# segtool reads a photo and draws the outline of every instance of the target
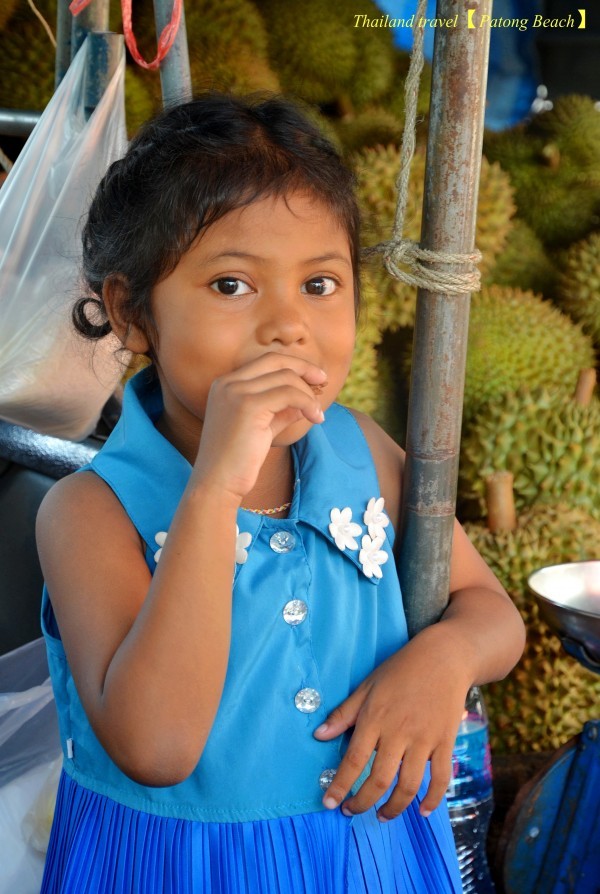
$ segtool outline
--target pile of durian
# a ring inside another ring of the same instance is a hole
[[[548,750],[562,743],[597,711],[599,681],[564,654],[558,641],[542,624],[526,587],[527,574],[545,564],[600,557],[600,412],[597,394],[572,398],[580,369],[596,367],[600,345],[600,112],[588,96],[566,96],[556,99],[552,108],[507,131],[485,134],[479,191],[476,244],[482,252],[482,291],[472,297],[458,500],[459,517],[522,611],[530,634],[526,655],[506,682],[488,687],[493,747],[497,750]],[[194,90],[212,87],[240,92],[282,90],[298,98],[356,172],[366,246],[390,237],[396,202],[395,188],[404,120],[404,86],[409,58],[394,47],[390,29],[354,27],[356,15],[380,16],[373,0],[195,0],[186,4],[186,21]],[[353,366],[340,400],[374,415],[399,442],[403,442],[416,292],[388,275],[379,258],[365,263],[362,275],[363,305]],[[26,0],[4,0],[0,17],[0,70],[4,106],[42,110],[53,92],[54,48]],[[431,70],[426,65],[419,94],[417,138],[404,235],[419,241]],[[125,104],[130,135],[160,104],[159,74],[142,71],[128,58]],[[503,469],[513,474],[517,525],[514,530],[491,533],[486,527],[485,480]],[[151,59],[156,47],[151,0],[133,0],[133,26],[142,54]],[[56,20],[56,0],[35,0],[52,27]],[[112,0],[111,27],[120,31],[120,3]],[[140,357],[132,359],[132,370],[146,362]]]

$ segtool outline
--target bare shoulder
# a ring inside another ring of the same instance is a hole
[[[83,701],[90,704],[92,691],[98,691],[110,659],[134,622],[146,596],[151,580],[139,535],[112,489],[95,473],[86,471],[73,474],[57,482],[46,495],[39,509],[36,526],[36,536],[40,562],[66,653]]]
[[[399,522],[405,453],[402,449],[384,430],[378,423],[366,414],[351,408],[348,408],[360,427],[369,446],[375,465],[381,490],[381,495],[385,498],[386,508],[396,531],[398,531]]]

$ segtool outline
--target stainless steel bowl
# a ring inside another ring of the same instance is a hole
[[[600,560],[595,560],[543,567],[528,577],[529,588],[537,599],[541,614],[550,627],[559,635],[570,654],[575,654],[567,644],[571,643],[583,648],[592,666],[591,669],[600,671]]]

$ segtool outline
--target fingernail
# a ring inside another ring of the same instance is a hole
[[[315,729],[315,734],[321,734],[327,732],[327,731],[329,727],[328,723],[324,723]]]
[[[328,809],[334,809],[338,806],[338,802],[331,796],[328,796],[323,799],[323,805]]]
[[[382,814],[377,814],[377,818],[380,822],[384,823],[389,821],[389,818],[385,816]]]
[[[431,815],[432,811],[428,809],[421,809],[420,812],[421,816],[425,818],[429,817]]]
[[[341,808],[341,812],[347,817],[351,817],[354,815],[346,805],[344,803]]]

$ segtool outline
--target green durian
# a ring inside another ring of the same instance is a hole
[[[43,111],[53,95],[55,78],[55,50],[42,24],[27,7],[31,16],[19,14],[17,27],[13,18],[10,29],[0,32],[0,80],[2,84],[2,104],[9,108],[36,111]]]
[[[600,400],[593,398],[588,406],[581,406],[572,396],[578,376],[571,374],[572,386],[569,391],[557,381],[555,389],[541,388],[532,390],[520,389],[513,393],[505,393],[489,401],[467,427],[462,439],[458,489],[462,515],[481,517],[485,512],[484,479],[494,471],[506,469],[514,475],[515,503],[518,511],[535,503],[553,503],[560,500],[581,508],[600,520]],[[554,359],[557,363],[560,348],[556,345]],[[565,380],[570,377],[565,370]]]
[[[354,117],[348,117],[334,122],[335,129],[344,148],[345,153],[350,155],[367,147],[384,146],[391,144],[400,145],[403,131],[402,123],[389,112],[383,109],[374,107],[363,112]]]
[[[339,397],[339,402],[371,415],[377,406],[379,388],[377,360],[377,346],[381,339],[381,319],[376,290],[368,275],[363,272],[361,276],[361,294],[362,298],[360,314],[357,324],[355,348],[350,372]]]
[[[269,65],[267,47],[267,34],[264,21],[256,7],[250,0],[197,0],[192,4],[186,5],[185,17],[193,92],[209,89],[245,93],[260,90],[277,92],[280,88],[279,79]],[[155,58],[156,50],[156,31],[154,21],[153,5],[149,3],[144,5],[134,19],[134,28],[142,55],[147,59]]]
[[[505,680],[488,684],[484,689],[490,724],[490,741],[493,752],[538,752],[556,749],[580,730],[585,722],[596,717],[600,698],[600,677],[586,670],[563,650],[559,640],[540,618],[535,600],[527,588],[527,578],[534,571],[546,565],[600,558],[600,521],[591,517],[581,508],[563,504],[533,506],[519,515],[516,530],[494,534],[481,524],[466,523],[465,528],[470,539],[512,597],[524,620],[527,632],[527,641],[523,657]]]
[[[355,27],[355,16],[365,15],[371,20],[381,18],[381,9],[371,0],[337,0],[332,5],[338,14],[340,23],[356,46],[356,59],[348,89],[350,99],[355,109],[361,110],[368,104],[378,100],[391,86],[394,75],[395,53],[390,29],[370,27]]]
[[[560,307],[582,326],[584,331],[591,335],[596,345],[600,348],[600,232],[594,232],[585,240],[574,244],[569,248],[564,259],[558,282],[557,296],[556,300]]]
[[[358,196],[365,223],[365,239],[368,245],[390,239],[397,202],[395,183],[400,169],[400,149],[395,146],[365,148],[352,159],[358,178]],[[482,158],[478,205],[476,244],[483,254],[481,269],[484,273],[503,247],[510,229],[514,207],[509,179],[498,165],[492,165]],[[382,296],[385,329],[413,325],[416,303],[416,290],[391,276],[383,266],[381,257],[377,256],[368,264],[371,274]],[[403,236],[417,242],[420,238],[425,169],[425,152],[423,148],[416,151],[412,162]]]
[[[258,5],[267,26],[269,59],[272,67],[277,73],[284,90],[311,103],[323,104],[335,101],[340,94],[347,90],[355,68],[358,54],[357,43],[348,27],[344,27],[337,10],[323,0],[289,0],[284,4],[271,0],[262,0]]]
[[[132,138],[141,125],[161,109],[160,91],[155,90],[159,86],[155,81],[145,77],[146,72],[136,66],[127,65],[125,72],[125,94],[126,122],[128,137]]]
[[[497,286],[491,286],[472,296],[469,329],[464,404],[464,419],[468,423],[485,404],[521,387],[560,386],[566,381],[575,383],[579,369],[596,365],[592,340],[582,332],[581,327],[551,304],[531,292]]]
[[[3,0],[2,4],[0,7],[0,31],[4,29],[7,25],[20,4],[21,0]]]
[[[496,258],[493,265],[482,278],[483,285],[487,286],[492,284],[528,290],[547,296],[554,292],[559,271],[545,250],[543,244],[530,227],[521,218],[515,217],[509,230],[504,248]]]
[[[515,189],[515,197],[519,214],[532,228],[544,243],[553,247],[564,246],[585,236],[600,223],[600,113],[594,109],[594,103],[586,97],[560,97],[553,110],[536,115],[530,123],[497,133],[486,133],[484,137],[484,153],[491,160],[498,161],[509,174]]]

